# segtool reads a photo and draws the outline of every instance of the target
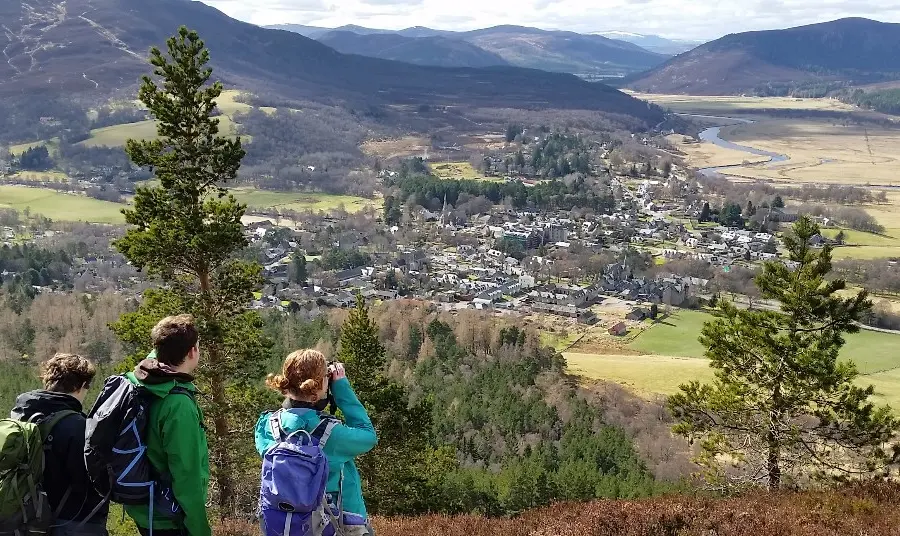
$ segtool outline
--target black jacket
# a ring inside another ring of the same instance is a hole
[[[73,410],[79,413],[65,417],[54,426],[50,435],[49,441],[45,442],[45,466],[43,480],[43,486],[48,495],[50,505],[55,513],[67,489],[71,486],[72,490],[61,509],[58,518],[62,520],[80,521],[87,517],[103,499],[94,489],[87,475],[84,458],[86,417],[82,411],[82,404],[75,398],[66,394],[40,390],[19,394],[10,415],[12,419],[26,420],[35,414],[49,415],[62,410]],[[90,522],[104,522],[108,513],[108,505],[104,505],[93,517]],[[42,421],[38,418],[34,424],[38,424]]]

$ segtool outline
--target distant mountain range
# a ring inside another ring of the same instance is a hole
[[[152,70],[146,59],[150,46],[161,46],[182,24],[198,31],[210,50],[215,77],[232,86],[289,97],[355,105],[402,104],[441,104],[542,108],[584,108],[635,116],[651,125],[663,120],[661,110],[602,84],[588,83],[574,76],[501,66],[481,69],[427,67],[342,53],[296,33],[266,29],[230,18],[219,11],[200,2],[184,0],[67,0],[63,6],[56,0],[0,1],[0,17],[5,29],[0,35],[0,47],[7,61],[0,61],[0,98],[37,98],[60,97],[97,100],[123,90],[132,95],[140,76]]]
[[[698,47],[628,81],[626,86],[640,91],[660,93],[678,93],[708,95],[745,94],[769,95],[774,94],[815,95],[830,88],[900,79],[900,24],[891,24],[860,18],[849,18],[828,22],[781,30],[749,32],[729,35]]]
[[[676,55],[690,50],[702,44],[700,41],[674,40],[655,35],[647,35],[622,31],[604,31],[600,32],[593,32],[592,35],[599,35],[610,39],[629,42],[639,46],[646,50],[660,54],[670,56]]]
[[[588,78],[619,77],[646,70],[662,63],[668,56],[646,50],[635,44],[625,40],[610,39],[601,35],[588,35],[562,31],[551,31],[519,26],[499,26],[467,32],[455,32],[416,27],[395,31],[374,29],[351,25],[330,29],[298,25],[279,25],[269,27],[292,31],[319,40],[340,51],[425,65],[476,67],[495,64],[498,58],[505,64],[549,71],[572,73]],[[476,48],[486,52],[491,56],[477,53]]]

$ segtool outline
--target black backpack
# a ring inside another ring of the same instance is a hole
[[[150,405],[156,397],[144,387],[135,385],[124,375],[107,377],[103,388],[88,416],[86,425],[85,458],[87,473],[97,491],[110,500],[125,505],[140,505],[150,503],[151,499],[158,500],[160,494],[166,492],[160,484],[161,475],[157,475],[147,456],[146,436]],[[193,398],[193,392],[176,386],[169,394],[183,394]]]

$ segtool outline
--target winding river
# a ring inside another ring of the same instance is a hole
[[[790,156],[738,144],[721,138],[720,135],[721,130],[726,125],[706,128],[699,135],[700,140],[704,142],[708,142],[723,148],[747,153],[756,156],[761,156],[769,158],[767,165],[771,165],[776,163],[788,161]],[[689,114],[677,114],[680,116],[697,118],[709,120],[719,120],[734,123],[750,124],[756,122],[748,119],[716,116]],[[707,176],[719,175],[721,171],[740,167],[744,164],[734,164],[732,165],[701,168],[697,171]]]

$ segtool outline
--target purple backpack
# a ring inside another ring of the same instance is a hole
[[[330,469],[323,449],[336,422],[328,419],[322,421],[311,434],[301,429],[286,436],[281,424],[282,409],[271,414],[269,421],[275,444],[264,453],[261,474],[260,511],[264,536],[333,536],[342,532],[326,499],[326,485]]]

